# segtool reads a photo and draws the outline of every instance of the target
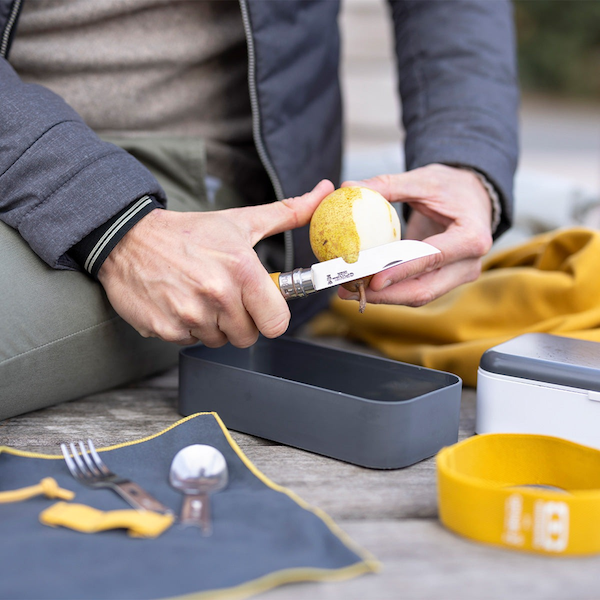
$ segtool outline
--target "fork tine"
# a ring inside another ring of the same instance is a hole
[[[87,467],[91,473],[95,476],[100,476],[101,473],[96,466],[90,457],[89,452],[82,440],[78,442],[81,452],[81,456]]]
[[[68,468],[73,477],[78,477],[78,470],[73,460],[69,454],[66,444],[61,443],[60,447],[64,458]]]
[[[89,450],[96,466],[100,471],[106,475],[112,474],[111,472],[106,466],[98,454],[93,443],[91,439],[88,439]]]
[[[89,476],[89,472],[81,458],[74,444],[70,443],[69,445],[74,462],[75,462],[78,473],[77,476],[80,477],[85,477]]]
[[[68,468],[74,478],[83,484],[93,488],[110,488],[137,510],[150,510],[164,514],[172,514],[171,509],[164,505],[133,481],[116,475],[105,465],[98,454],[92,441],[88,438],[88,449],[83,441],[77,441],[82,455],[78,451],[74,443],[69,443],[70,453],[66,444],[61,444],[61,450]]]

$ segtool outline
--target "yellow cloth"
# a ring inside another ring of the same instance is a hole
[[[468,386],[475,387],[479,361],[485,350],[523,333],[542,332],[600,342],[600,232],[579,228],[571,228],[540,235],[519,246],[493,254],[485,261],[482,274],[477,281],[459,287],[425,306],[418,308],[369,304],[363,314],[359,314],[356,302],[333,299],[330,310],[311,321],[311,332],[316,335],[345,335],[360,340],[377,349],[389,358],[458,374]]]
[[[127,529],[130,536],[134,537],[153,538],[157,537],[172,525],[175,518],[171,515],[165,515],[149,511],[140,511],[131,509],[103,511],[82,504],[59,502],[45,510],[39,516],[41,523],[50,526],[61,526],[87,533],[93,533],[113,529]]]
[[[59,487],[55,479],[48,477],[41,480],[39,484],[18,489],[0,492],[0,503],[9,503],[22,501],[40,495],[44,495],[49,498],[59,498],[65,500],[70,500],[75,496],[74,492]]]
[[[600,553],[600,451],[562,439],[548,436],[520,434],[487,434],[470,438],[440,451],[437,456],[438,494],[440,519],[444,525],[456,533],[477,541],[515,549],[551,555],[582,555]]]

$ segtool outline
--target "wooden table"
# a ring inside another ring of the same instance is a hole
[[[464,540],[444,529],[437,520],[435,462],[430,459],[408,468],[391,471],[369,470],[232,431],[233,436],[249,459],[271,480],[292,490],[309,503],[326,511],[354,541],[375,555],[382,563],[383,571],[342,582],[294,584],[278,588],[261,595],[265,600],[313,600],[444,599],[548,599],[567,600],[600,598],[600,558],[549,558],[488,547]],[[61,441],[92,438],[99,447],[136,439],[162,430],[180,418],[176,410],[178,382],[176,370],[130,387],[92,396],[0,422],[0,443],[24,450],[58,454]],[[474,430],[475,394],[474,389],[464,389],[462,396],[460,439],[472,435]]]

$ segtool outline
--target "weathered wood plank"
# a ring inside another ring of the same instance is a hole
[[[77,439],[92,438],[98,447],[139,439],[163,430],[182,418],[177,411],[177,377],[171,372],[160,377],[136,385],[86,397],[16,417],[0,422],[0,444],[35,452],[56,453],[61,442]],[[265,445],[271,442],[246,435],[245,445]]]

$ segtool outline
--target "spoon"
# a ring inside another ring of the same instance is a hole
[[[212,533],[209,495],[226,487],[228,480],[228,471],[226,461],[222,453],[212,446],[196,444],[182,448],[175,456],[171,465],[169,479],[171,486],[184,494],[180,517],[180,522],[185,526],[197,526],[201,528],[203,535],[207,536]]]

